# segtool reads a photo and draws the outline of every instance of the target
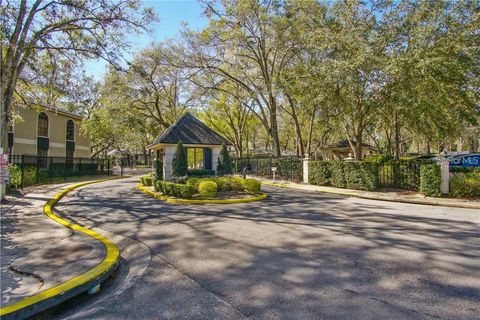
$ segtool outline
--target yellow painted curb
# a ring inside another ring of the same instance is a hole
[[[153,197],[168,203],[177,204],[227,204],[246,203],[258,201],[266,199],[269,196],[265,193],[261,193],[260,195],[248,198],[238,199],[219,199],[215,200],[215,199],[210,200],[188,199],[177,199],[162,195],[156,192],[152,191],[140,184],[138,184],[137,189]]]
[[[58,201],[69,192],[77,188],[87,185],[115,179],[121,179],[120,178],[113,178],[89,181],[76,184],[70,186],[64,190],[58,193],[45,204],[44,209],[44,213],[53,220],[69,228],[83,233],[101,242],[105,245],[107,251],[106,256],[102,262],[88,271],[56,286],[28,297],[22,300],[7,306],[0,309],[0,316],[4,316],[11,313],[33,305],[44,300],[63,294],[68,291],[96,279],[108,271],[118,263],[119,257],[119,249],[112,241],[98,233],[76,224],[70,222],[55,215],[52,209],[56,202]]]

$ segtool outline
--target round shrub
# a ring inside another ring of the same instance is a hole
[[[480,179],[476,179],[470,175],[463,174],[461,175],[456,175],[451,179],[450,184],[450,192],[448,196],[458,198],[480,198]]]
[[[245,191],[252,194],[256,194],[260,192],[261,184],[258,180],[248,178],[250,179],[245,179],[241,182],[243,182],[243,186]]]
[[[230,180],[231,190],[234,192],[240,192],[244,191],[243,179],[239,177],[231,177]]]
[[[217,185],[215,182],[211,181],[203,181],[199,183],[199,185],[198,190],[200,195],[206,197],[212,197],[216,195],[217,191]]]
[[[191,186],[195,188],[195,190],[198,190],[198,185],[200,181],[200,179],[198,178],[190,178],[186,181],[186,185],[189,186]]]
[[[196,191],[195,187],[188,185],[182,185],[180,189],[180,196],[187,199],[192,198],[192,197],[196,192]]]

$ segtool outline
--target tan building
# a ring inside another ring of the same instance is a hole
[[[60,109],[51,107],[42,107],[40,111],[29,108],[16,108],[15,112],[23,119],[9,128],[9,146],[8,153],[17,155],[33,155],[53,157],[82,158],[89,158],[91,154],[90,139],[81,134],[80,129],[82,117]]]

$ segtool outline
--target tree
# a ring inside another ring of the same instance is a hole
[[[210,19],[210,25],[199,34],[189,33],[186,40],[190,54],[184,65],[207,72],[213,75],[217,83],[227,81],[236,84],[246,91],[251,99],[255,102],[251,108],[251,112],[258,117],[271,138],[273,146],[273,152],[276,157],[281,155],[278,124],[278,104],[279,94],[278,81],[286,65],[298,53],[297,43],[285,41],[291,25],[283,14],[282,7],[279,2],[270,0],[264,1],[256,0],[244,1],[223,0],[221,9],[207,1],[207,14]]]
[[[185,149],[181,141],[177,144],[175,155],[174,154],[173,169],[172,176],[175,177],[180,177],[187,176],[188,174],[188,167],[187,154]]]
[[[216,169],[217,175],[228,175],[233,173],[232,164],[229,153],[224,143],[222,143],[222,144],[217,164],[217,168]]]
[[[80,61],[84,58],[101,58],[113,64],[117,64],[120,58],[120,54],[128,45],[125,39],[125,32],[137,32],[145,29],[148,24],[155,19],[152,9],[147,7],[140,12],[140,6],[138,0],[126,0],[122,2],[103,0],[100,4],[96,1],[44,1],[40,0],[32,1],[23,0],[9,2],[1,8],[1,40],[0,49],[2,58],[0,67],[1,73],[1,93],[0,97],[1,113],[1,146],[7,145],[7,125],[9,120],[10,111],[18,81],[21,77],[26,66],[34,64],[37,56],[45,52],[50,56],[62,56],[66,59],[73,62]],[[35,69],[33,65],[31,70]]]

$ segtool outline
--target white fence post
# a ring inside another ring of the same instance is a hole
[[[308,184],[309,182],[309,163],[310,159],[307,155],[303,160],[303,182]]]
[[[449,191],[449,182],[450,178],[449,167],[449,162],[445,157],[441,157],[440,167],[441,171],[441,183],[440,190],[441,188],[441,193],[445,195],[448,195]]]

